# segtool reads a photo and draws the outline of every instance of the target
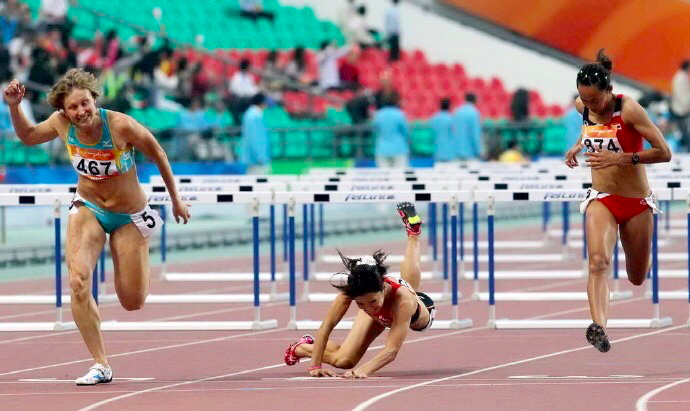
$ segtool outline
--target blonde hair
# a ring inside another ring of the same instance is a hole
[[[75,89],[81,89],[88,90],[95,99],[101,95],[101,90],[97,79],[93,74],[82,69],[75,68],[68,71],[51,89],[47,96],[46,101],[53,107],[59,110],[64,108],[64,99]]]

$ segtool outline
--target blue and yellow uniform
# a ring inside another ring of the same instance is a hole
[[[102,122],[102,131],[101,138],[96,144],[83,144],[77,136],[74,125],[70,125],[65,143],[73,166],[77,173],[93,181],[102,181],[122,175],[134,167],[134,147],[124,150],[118,150],[113,141],[108,120],[107,109],[98,109]],[[124,225],[134,221],[139,227],[142,223],[152,229],[159,223],[160,219],[156,212],[147,207],[142,212],[134,214],[115,213],[104,209],[86,200],[77,191],[70,207],[70,213],[78,213],[78,208],[74,204],[82,204],[89,208],[96,217],[107,234]]]

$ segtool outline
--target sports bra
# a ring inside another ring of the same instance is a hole
[[[77,173],[87,178],[95,181],[99,181],[118,176],[125,173],[135,165],[134,158],[134,149],[133,147],[128,150],[118,150],[113,142],[107,116],[107,110],[99,108],[102,124],[102,131],[101,138],[96,144],[85,144],[79,141],[73,124],[70,125],[65,143],[73,166]]]
[[[585,107],[583,111],[583,130],[581,142],[589,152],[608,150],[616,152],[633,152],[642,151],[643,145],[643,138],[641,134],[631,126],[625,124],[621,116],[622,108],[623,95],[619,93],[616,97],[613,115],[610,121],[604,124],[597,124],[589,120],[589,110]]]
[[[391,310],[393,302],[395,301],[395,296],[400,288],[402,287],[407,290],[416,295],[409,284],[405,280],[387,277],[385,277],[383,281],[391,286],[391,291],[384,303],[379,311],[371,316],[381,324],[386,327],[391,327],[393,320]],[[419,311],[419,305],[416,310]]]

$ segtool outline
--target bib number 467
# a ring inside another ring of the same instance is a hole
[[[96,176],[103,175],[108,176],[111,162],[100,162],[92,160],[81,159],[78,163],[76,167],[77,170],[85,174],[88,174]]]

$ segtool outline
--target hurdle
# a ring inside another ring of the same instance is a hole
[[[487,202],[487,211],[488,215],[487,224],[489,244],[489,290],[488,294],[489,310],[489,320],[487,325],[491,328],[501,329],[538,328],[586,328],[591,321],[587,319],[575,320],[564,319],[542,320],[526,320],[496,319],[496,300],[495,283],[494,250],[492,244],[494,240],[494,228],[495,202],[500,201],[562,201],[566,199],[570,201],[583,201],[586,195],[580,190],[562,190],[558,191],[538,190],[526,192],[481,190],[473,192],[476,200]],[[608,328],[658,328],[672,325],[672,319],[667,317],[659,318],[658,270],[657,215],[654,215],[654,227],[652,251],[653,316],[649,319],[609,319]],[[672,200],[672,189],[658,190],[656,195],[665,200]]]
[[[470,192],[416,192],[408,191],[406,192],[388,192],[384,194],[369,196],[363,196],[359,193],[337,192],[300,192],[276,193],[276,202],[288,204],[289,236],[290,306],[290,320],[288,324],[288,329],[299,330],[311,330],[319,328],[321,321],[303,320],[297,320],[295,261],[295,240],[294,219],[296,206],[313,203],[349,203],[354,202],[377,203],[383,202],[388,203],[394,203],[403,201],[418,202],[436,202],[449,203],[455,211],[459,201],[466,201],[470,199]],[[458,284],[457,265],[457,250],[453,246],[453,263],[451,267],[453,318],[449,321],[434,321],[433,328],[440,329],[457,329],[471,326],[472,322],[468,319],[462,319],[458,318],[457,301],[457,288]],[[352,321],[341,321],[336,328],[341,329],[351,328]],[[452,229],[452,235],[455,240],[457,236],[457,221],[454,216],[453,221],[455,225]],[[305,281],[308,281],[308,273],[305,266]]]
[[[690,261],[690,189],[686,188],[673,188],[673,200],[680,201],[684,201],[686,205],[686,227],[685,227],[687,235],[687,261]],[[687,278],[687,290],[665,291],[659,291],[657,298],[661,299],[676,300],[687,300],[689,304],[689,313],[687,325],[690,328],[690,265],[684,273]],[[646,293],[654,298],[654,288],[651,293]]]
[[[259,281],[271,281],[271,294],[259,296],[265,301],[286,301],[288,297],[287,293],[277,294],[275,281],[280,280],[285,276],[276,272],[276,261],[275,244],[276,240],[275,215],[275,205],[273,201],[273,193],[278,190],[287,190],[287,183],[247,183],[245,184],[204,184],[198,185],[180,184],[180,192],[214,192],[218,191],[231,192],[246,192],[271,193],[269,200],[266,194],[262,194],[262,203],[269,204],[270,216],[269,227],[270,243],[270,272],[259,272]],[[164,228],[161,232],[161,275],[164,280],[174,282],[192,281],[196,282],[205,281],[226,281],[235,282],[252,281],[254,277],[254,272],[168,272],[167,267],[168,254],[166,244],[167,232]],[[247,302],[252,300],[252,295],[236,295],[236,302]],[[154,192],[165,192],[165,186],[152,186]],[[260,242],[258,231],[253,233],[252,243]],[[167,212],[161,215],[165,222]],[[259,210],[255,210],[257,219]]]
[[[63,301],[62,289],[61,254],[61,237],[60,232],[61,218],[61,206],[69,203],[74,195],[70,193],[58,193],[26,194],[0,194],[0,205],[6,206],[29,205],[54,205],[55,243],[55,295],[52,299],[56,308],[56,322],[22,322],[18,323],[0,322],[0,331],[56,331],[76,328],[73,322],[64,322],[62,314]],[[206,322],[202,321],[182,322],[175,321],[153,322],[128,322],[106,321],[102,323],[101,329],[105,331],[126,331],[149,330],[156,331],[179,330],[263,330],[277,327],[277,319],[261,320],[260,313],[260,287],[258,279],[258,257],[259,253],[258,242],[254,242],[254,291],[253,295],[254,311],[254,321],[218,321]],[[191,204],[214,204],[239,203],[252,204],[257,211],[261,193],[235,193],[217,192],[211,193],[181,194],[182,201]],[[231,299],[228,295],[218,294],[207,295],[198,294],[194,295],[162,295],[152,298],[152,303],[176,303],[225,302]],[[148,194],[148,203],[156,205],[170,203],[170,197],[166,194]],[[253,232],[258,233],[258,210],[253,217]],[[270,192],[262,195],[270,197]],[[18,296],[23,299],[30,296]],[[99,298],[96,291],[94,297]],[[95,289],[97,282],[95,278]]]

